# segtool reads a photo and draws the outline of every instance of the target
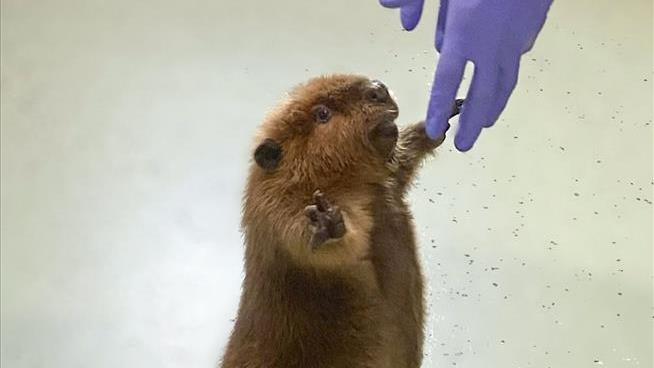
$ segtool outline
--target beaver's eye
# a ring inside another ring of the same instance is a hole
[[[314,108],[314,112],[316,119],[319,123],[327,123],[330,119],[332,114],[331,113],[330,109],[324,105],[319,105]]]

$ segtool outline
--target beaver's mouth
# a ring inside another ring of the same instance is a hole
[[[399,112],[397,108],[384,111],[379,118],[378,122],[372,131],[383,136],[391,137],[395,136],[396,138],[398,133],[398,128],[395,122],[399,114]]]
[[[399,134],[399,129],[395,122],[398,115],[398,109],[386,111],[382,117],[380,117],[379,121],[373,128],[370,133],[370,141],[379,154],[386,158],[390,156],[397,142]]]
[[[393,138],[397,138],[399,133],[399,129],[394,120],[384,120],[377,124],[377,125],[373,130],[372,134],[380,137]]]

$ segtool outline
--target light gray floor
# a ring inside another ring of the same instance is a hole
[[[2,264],[1,363],[3,368],[142,367],[212,367],[221,355],[238,303],[241,274],[240,198],[256,125],[292,85],[323,72],[356,72],[379,78],[392,88],[400,103],[400,122],[413,122],[423,117],[436,56],[432,44],[437,2],[428,1],[424,21],[414,33],[401,32],[397,14],[370,1],[48,1],[2,0]],[[429,320],[425,367],[652,367],[652,1],[556,0],[549,20],[533,52],[524,57],[520,82],[510,105],[497,126],[485,132],[474,150],[465,154],[453,151],[451,137],[427,165],[411,197],[417,222],[424,268],[429,278]]]

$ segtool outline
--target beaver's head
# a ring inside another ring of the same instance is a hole
[[[398,138],[398,129],[394,122],[398,114],[398,107],[383,82],[359,76],[335,75],[316,78],[294,89],[285,103],[276,110],[263,125],[254,157],[256,164],[266,175],[285,179],[291,182],[303,182],[317,185],[332,180],[379,180],[394,149]]]

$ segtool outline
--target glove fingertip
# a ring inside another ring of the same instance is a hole
[[[426,123],[425,131],[427,135],[430,139],[434,140],[438,139],[443,136],[450,126],[447,121],[440,121],[436,119],[428,119]]]
[[[410,4],[406,4],[403,8],[402,6],[400,14],[402,24],[405,30],[410,31],[414,29],[418,24],[422,14],[422,9],[423,5],[422,1]]]
[[[404,15],[407,13],[402,13],[401,17],[401,21],[403,28],[407,31],[411,31],[415,29],[418,23],[420,16],[410,15]]]
[[[417,23],[406,23],[403,21],[402,23],[404,30],[409,31],[411,31],[415,29],[417,25]]]
[[[473,146],[475,142],[475,140],[468,140],[461,138],[456,137],[458,138],[455,138],[455,147],[458,151],[462,152],[466,152],[470,150]]]
[[[456,149],[461,152],[465,152],[470,150],[473,146],[478,138],[481,132],[481,127],[472,129],[466,129],[465,125],[460,125],[457,133],[455,137],[454,142]]]
[[[474,121],[470,121],[470,115],[464,111],[459,121],[459,127],[455,137],[454,142],[456,149],[461,152],[466,152],[470,150],[474,145],[482,131],[482,126],[477,124],[476,125]]]

